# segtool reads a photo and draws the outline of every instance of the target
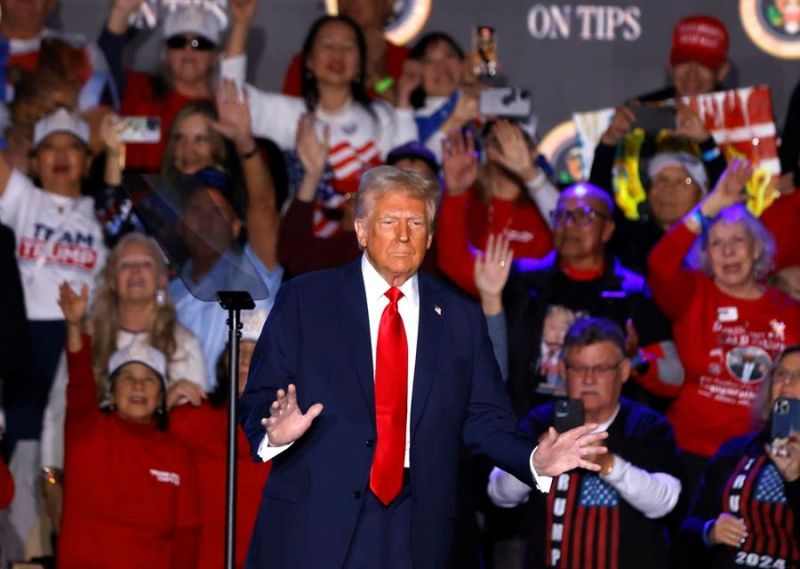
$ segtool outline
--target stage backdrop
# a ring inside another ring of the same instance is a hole
[[[779,57],[800,57],[800,22],[794,15],[781,13],[782,0],[673,0],[669,2],[604,0],[396,0],[396,10],[403,18],[431,4],[425,30],[442,30],[454,36],[466,48],[470,47],[472,27],[485,24],[497,28],[499,61],[510,84],[531,88],[541,137],[563,121],[570,120],[573,113],[613,106],[629,97],[663,86],[667,80],[665,69],[673,23],[684,15],[704,12],[720,18],[729,29],[731,42],[730,56],[734,71],[726,87],[766,84],[771,87],[776,121],[781,130],[791,90],[800,78],[800,60]],[[278,89],[289,58],[299,49],[309,24],[325,11],[325,0],[261,0],[251,42],[250,79],[261,88]],[[107,0],[60,0],[61,5],[53,20],[55,25],[96,37],[111,3]],[[136,67],[147,70],[158,65],[156,33],[145,41],[138,41],[135,48]]]

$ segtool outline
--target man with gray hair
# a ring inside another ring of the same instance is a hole
[[[602,434],[587,434],[597,426],[588,425],[542,439],[537,448],[517,431],[479,306],[417,271],[431,242],[438,187],[418,174],[384,166],[363,175],[356,200],[355,233],[364,255],[353,263],[331,270],[310,273],[284,284],[256,347],[247,386],[241,400],[243,425],[257,460],[273,460],[246,567],[299,567],[419,569],[447,567],[455,513],[458,452],[462,440],[470,451],[483,454],[532,487],[539,476],[554,476],[577,467],[599,470],[588,456],[603,453]]]
[[[507,472],[496,468],[490,476],[488,495],[497,506],[509,508],[528,502],[535,507],[527,537],[529,546],[526,567],[639,568],[667,568],[670,562],[669,543],[664,519],[677,505],[681,491],[678,452],[672,428],[665,417],[643,405],[621,397],[622,387],[629,375],[631,364],[625,353],[625,340],[621,328],[606,318],[584,318],[573,324],[566,333],[560,359],[561,375],[566,378],[568,396],[582,412],[564,412],[559,403],[552,402],[535,407],[521,420],[520,426],[534,440],[559,426],[559,416],[577,422],[588,421],[598,425],[597,430],[608,432],[608,452],[591,459],[602,467],[598,473],[575,468],[554,479],[547,495],[536,492]]]

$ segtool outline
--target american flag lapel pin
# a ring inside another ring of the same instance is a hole
[[[439,316],[443,315],[442,314],[442,310],[440,306],[438,305],[437,304],[434,308],[435,313]]]

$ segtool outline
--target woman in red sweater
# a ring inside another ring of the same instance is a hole
[[[723,441],[745,434],[749,429],[750,409],[758,391],[776,357],[787,345],[800,342],[800,306],[781,292],[761,283],[771,266],[774,247],[771,237],[763,227],[741,204],[745,196],[743,187],[752,170],[744,163],[735,160],[722,176],[713,192],[707,196],[679,223],[675,224],[651,252],[649,259],[649,281],[658,304],[672,323],[673,334],[687,377],[668,413],[679,445],[684,453],[686,470],[690,479],[696,479],[707,458],[714,454]],[[682,261],[690,252],[687,268]]]
[[[227,358],[223,354],[218,367],[217,391],[203,401],[199,392],[189,399],[192,403],[175,407],[170,414],[170,432],[185,444],[189,450],[198,475],[200,492],[201,526],[200,549],[197,569],[216,569],[222,566],[224,556],[226,454],[228,379]],[[236,567],[243,567],[261,500],[261,493],[271,468],[271,462],[255,461],[241,425],[238,434],[237,499],[236,504]],[[251,357],[267,316],[266,310],[248,311],[244,317],[239,356],[238,397],[243,391],[247,381]]]
[[[437,251],[439,269],[459,287],[477,297],[478,292],[474,282],[474,249],[485,250],[488,234],[502,235],[508,240],[516,258],[540,258],[549,252],[552,246],[550,229],[546,221],[558,200],[558,193],[535,162],[537,148],[519,126],[503,119],[488,123],[484,130],[483,141],[486,163],[479,167],[471,133],[463,137],[461,131],[453,131],[443,142],[443,168],[446,191],[442,198],[439,211]]]
[[[164,431],[166,424],[165,386],[166,360],[162,353],[149,346],[115,352],[110,359],[107,401],[111,412],[98,410],[89,336],[81,334],[81,322],[88,300],[88,289],[85,285],[78,296],[66,282],[61,284],[59,301],[67,324],[67,356],[69,375],[67,394],[64,494],[62,529],[58,550],[58,566],[63,569],[137,569],[145,567],[149,569],[195,569],[197,565],[199,526],[198,498],[194,471],[185,448]]]

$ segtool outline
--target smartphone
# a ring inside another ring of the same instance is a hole
[[[161,121],[160,117],[154,116],[125,116],[120,119],[121,126],[118,135],[121,142],[128,143],[158,143],[161,138]]]
[[[582,400],[578,399],[560,399],[555,401],[554,418],[553,425],[557,432],[562,433],[580,426],[584,425],[584,408]]]
[[[505,87],[501,88],[489,88],[481,91],[479,101],[479,111],[481,116],[486,117],[488,116],[510,118],[528,118],[531,114],[532,100],[530,91],[512,87]]]
[[[656,134],[664,129],[674,129],[676,126],[676,110],[674,106],[644,104],[633,108],[636,119],[635,127],[641,128],[647,133],[651,133]]]
[[[491,78],[497,74],[498,66],[496,33],[494,28],[490,26],[480,25],[474,28],[473,33],[473,51],[476,56],[474,61],[473,72],[476,77]]]
[[[780,397],[773,403],[772,412],[771,439],[774,440],[780,438],[784,439],[789,437],[792,433],[796,433],[800,432],[800,400],[792,398]]]

